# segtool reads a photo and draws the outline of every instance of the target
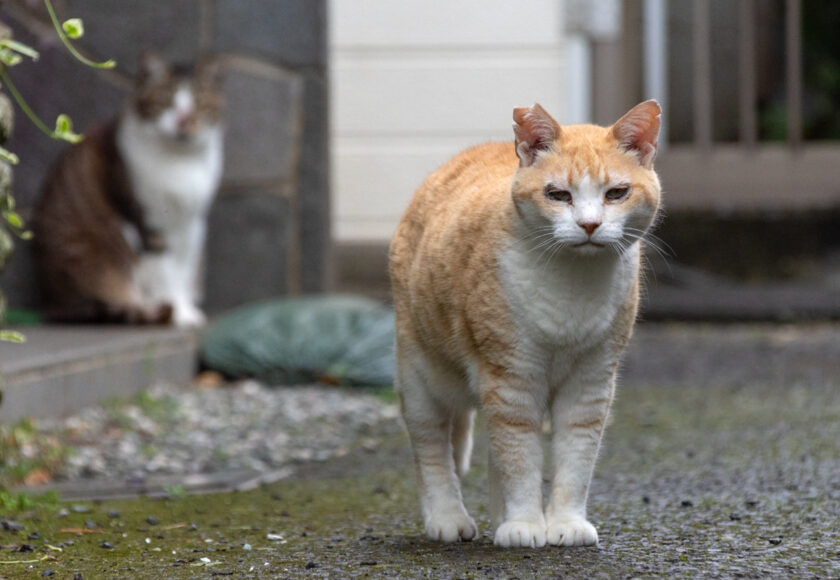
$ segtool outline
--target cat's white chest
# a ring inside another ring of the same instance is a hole
[[[204,217],[219,184],[222,167],[222,142],[221,129],[215,130],[201,146],[185,148],[175,144],[169,145],[156,136],[148,134],[129,120],[122,126],[118,136],[121,153],[126,164],[134,193],[142,207],[149,225],[166,230],[176,228],[194,219]]]
[[[548,263],[538,260],[532,251],[513,247],[502,252],[499,259],[502,286],[516,325],[520,345],[527,350],[538,350],[550,353],[560,348],[569,352],[582,351],[605,339],[614,323],[617,313],[626,300],[635,280],[638,262],[638,247],[622,256],[569,256],[565,259],[555,259]]]

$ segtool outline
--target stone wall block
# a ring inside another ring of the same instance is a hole
[[[215,11],[215,46],[217,50],[238,52],[269,59],[289,67],[326,66],[326,0],[247,0],[247,10],[243,10],[243,0],[216,0]]]
[[[153,49],[171,60],[178,62],[191,62],[199,55],[204,13],[201,2],[180,0],[170,1],[136,1],[128,2],[109,0],[66,0],[66,17],[78,17],[83,19],[85,26],[85,35],[76,42],[99,60],[115,59],[119,71],[133,78],[137,73],[138,55],[142,50]]]
[[[224,88],[226,103],[225,123],[226,129],[226,144],[224,181],[233,183],[284,180],[293,176],[297,157],[302,90],[302,83],[297,76],[272,71],[263,71],[260,67],[252,71],[245,71],[234,68],[225,75]]]
[[[248,302],[281,296],[288,291],[287,268],[292,229],[289,200],[284,196],[261,192],[224,195],[217,198],[211,211],[209,222],[206,261],[206,277],[208,281],[205,298],[205,308],[210,313],[216,313]]]

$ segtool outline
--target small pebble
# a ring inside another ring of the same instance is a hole
[[[252,546],[250,544],[246,543],[243,546],[243,550],[249,551],[252,550]]]
[[[689,500],[684,500],[681,502],[681,506],[684,507],[693,507],[693,502],[692,502]]]
[[[17,522],[12,521],[3,519],[2,522],[2,528],[5,530],[15,532],[24,530],[24,525]]]
[[[103,541],[100,545],[101,548],[108,549],[112,549],[113,547],[109,542],[105,541]]]
[[[76,504],[78,505],[72,505],[70,509],[72,512],[77,513],[86,513],[90,511],[90,507],[86,505],[80,504]]]
[[[32,540],[36,540],[40,538],[40,537],[39,533],[35,532],[34,532],[30,534],[29,533],[28,539]]]
[[[278,534],[270,533],[266,536],[269,541],[274,541],[283,540],[284,538],[282,534]]]
[[[74,580],[84,580],[83,574],[78,572],[74,574],[73,579]]]
[[[312,569],[317,568],[318,565],[314,562],[312,561],[308,561],[305,567],[307,569]]]
[[[146,522],[150,525],[154,526],[159,524],[159,522],[155,517],[150,515],[146,518]]]
[[[769,537],[768,542],[773,545],[777,545],[781,544],[783,538],[779,537],[773,537],[775,538],[770,538]]]
[[[741,520],[742,518],[741,514],[736,512],[734,512],[729,515],[730,520],[735,521]]]
[[[55,572],[54,571],[50,569],[47,569],[42,572],[42,577],[50,577],[54,576]]]
[[[378,564],[378,562],[373,560],[369,560],[371,561],[364,561],[360,562],[360,565],[365,566],[374,566]]]
[[[17,551],[23,553],[28,553],[34,551],[35,547],[29,544],[23,544],[21,545],[20,545]]]
[[[67,516],[71,512],[65,508],[61,508],[56,512],[55,517],[58,518],[62,518]]]
[[[85,520],[84,527],[87,529],[93,529],[97,527],[97,524],[93,521],[89,520]]]
[[[230,388],[182,390],[174,386],[156,386],[147,393],[151,401],[163,403],[175,412],[161,416],[130,403],[118,409],[90,407],[67,419],[38,421],[36,428],[45,430],[85,424],[83,439],[66,441],[77,450],[62,467],[61,478],[71,481],[92,477],[107,477],[122,481],[132,486],[144,484],[150,475],[165,473],[170,475],[232,471],[272,471],[302,461],[321,461],[345,454],[357,440],[374,447],[382,436],[400,431],[397,406],[356,390],[337,389],[314,385],[300,385],[279,391],[253,381],[246,381]],[[129,422],[122,437],[110,437],[106,435],[112,427],[115,413]],[[256,431],[265,432],[264,425],[273,425],[262,437],[250,437]],[[149,448],[162,451],[149,457]]]
[[[107,515],[108,515],[109,518],[116,518],[120,517],[120,512],[119,512],[115,510],[109,510]]]

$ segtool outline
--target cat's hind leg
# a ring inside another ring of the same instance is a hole
[[[454,412],[432,396],[430,388],[440,388],[441,381],[453,380],[447,373],[438,371],[425,357],[415,355],[410,362],[398,354],[399,359],[397,386],[400,397],[403,417],[413,448],[417,478],[426,534],[432,539],[447,542],[473,539],[477,534],[476,524],[464,507],[456,469],[452,439]],[[466,451],[462,444],[460,452]]]

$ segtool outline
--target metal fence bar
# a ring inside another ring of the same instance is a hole
[[[693,0],[693,56],[694,60],[693,75],[694,113],[694,137],[695,145],[704,150],[710,150],[712,142],[712,87],[710,38],[711,34],[710,17],[710,0]]]
[[[756,69],[755,46],[755,0],[740,0],[739,7],[739,129],[740,142],[750,149],[756,145],[757,137],[756,108]]]
[[[787,119],[788,143],[793,148],[799,148],[802,143],[802,58],[801,35],[801,0],[786,0],[785,9],[786,13],[785,32],[787,103]]]

